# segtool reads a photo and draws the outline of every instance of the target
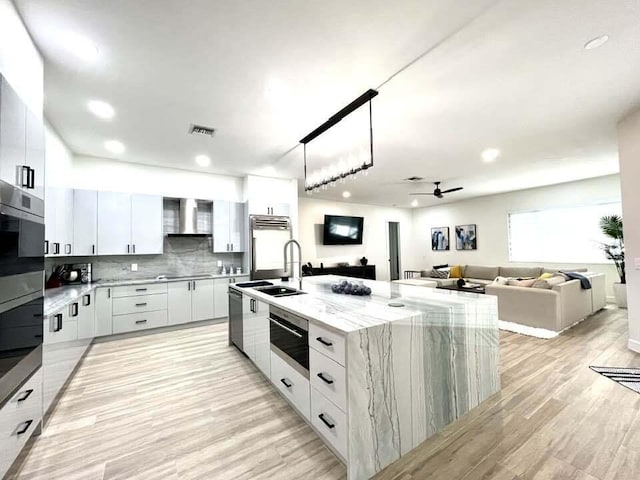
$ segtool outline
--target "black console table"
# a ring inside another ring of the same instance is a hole
[[[322,275],[333,275],[351,277],[372,280],[376,280],[376,274],[375,265],[369,265],[365,266],[353,266],[335,267],[313,268],[313,276]]]

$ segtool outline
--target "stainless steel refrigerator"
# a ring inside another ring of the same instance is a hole
[[[283,254],[285,243],[292,238],[292,229],[290,217],[280,216],[268,216],[252,215],[250,218],[249,238],[250,242],[251,262],[251,279],[254,280],[274,278],[278,278],[285,275]]]

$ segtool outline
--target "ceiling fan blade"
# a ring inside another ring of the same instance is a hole
[[[458,191],[463,190],[463,187],[456,187],[458,188],[454,188],[446,190],[445,190],[441,192],[442,194],[455,192]]]
[[[409,195],[421,195],[425,196],[423,195],[430,196],[434,194],[432,193],[409,193]]]

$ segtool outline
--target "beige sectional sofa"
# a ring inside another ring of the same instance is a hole
[[[462,267],[462,276],[467,282],[486,284],[485,293],[498,296],[498,308],[500,320],[530,327],[560,332],[601,309],[606,305],[606,296],[605,275],[589,272],[585,268],[569,270],[580,273],[589,279],[593,288],[589,290],[582,289],[579,280],[571,280],[547,289],[493,284],[494,279],[499,276],[503,277],[520,278],[537,277],[544,273],[554,273],[564,269],[557,269],[538,267],[496,267],[468,265]],[[424,274],[422,278],[434,281],[441,285],[449,285],[457,282],[458,278],[444,279],[436,279]]]

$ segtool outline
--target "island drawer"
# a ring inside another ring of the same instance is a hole
[[[324,439],[346,460],[347,458],[347,426],[346,415],[321,393],[312,386],[311,393],[311,423]]]
[[[168,325],[168,321],[167,310],[162,311],[144,312],[113,316],[113,333],[115,334],[160,327]]]
[[[344,412],[346,411],[346,377],[345,368],[333,360],[311,348],[309,352],[310,360],[310,381],[312,386],[323,394],[339,408]]]
[[[113,301],[113,315],[119,315],[143,312],[147,312],[167,309],[167,294],[158,294],[156,295],[146,295],[134,296],[115,298]]]
[[[345,365],[345,336],[336,332],[316,324],[310,322],[309,327],[309,343],[312,348],[320,352],[343,366]]]
[[[274,385],[308,421],[310,417],[310,389],[309,380],[288,364],[278,355],[271,351],[271,381]]]
[[[113,288],[113,297],[115,298],[135,296],[166,293],[168,292],[167,283],[156,283],[154,284],[148,284],[134,285],[122,286]]]

